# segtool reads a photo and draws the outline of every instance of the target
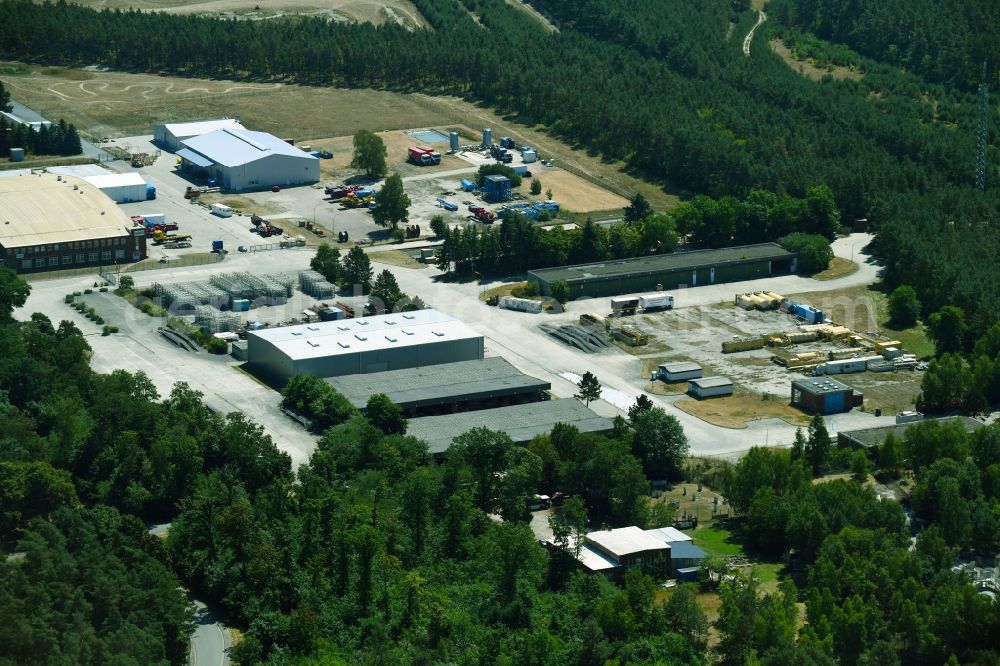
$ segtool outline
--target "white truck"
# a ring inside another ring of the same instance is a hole
[[[647,311],[669,309],[673,308],[673,296],[665,292],[655,292],[638,296],[638,305],[640,310]]]
[[[216,203],[211,205],[211,212],[217,216],[227,218],[233,216],[233,209],[230,207],[223,204]]]

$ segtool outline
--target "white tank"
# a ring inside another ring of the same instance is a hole
[[[490,128],[483,128],[483,147],[487,148],[492,145],[492,132]]]
[[[457,132],[452,131],[449,135],[450,146],[450,150],[453,154],[459,152],[460,148],[459,136]]]

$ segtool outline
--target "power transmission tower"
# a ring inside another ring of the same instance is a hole
[[[988,92],[985,80],[986,72],[986,64],[984,61],[982,81],[978,89],[978,120],[976,158],[976,187],[981,191],[985,191],[986,181],[986,160],[988,113]]]

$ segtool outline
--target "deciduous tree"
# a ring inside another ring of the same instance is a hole
[[[387,167],[386,163],[387,151],[382,138],[368,130],[360,130],[354,136],[353,140],[354,154],[350,167],[364,170],[368,178],[379,177],[386,173]]]

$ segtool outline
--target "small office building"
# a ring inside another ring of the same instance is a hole
[[[694,397],[701,399],[733,395],[734,391],[733,382],[726,377],[713,377],[693,379],[688,382],[687,392]]]
[[[833,379],[825,378],[814,378],[793,380],[791,386],[791,404],[807,412],[817,414],[834,414],[849,411],[862,403],[863,396],[854,392],[853,388]]]
[[[674,383],[703,377],[703,370],[701,366],[693,362],[670,362],[658,366],[658,378],[667,383]]]

